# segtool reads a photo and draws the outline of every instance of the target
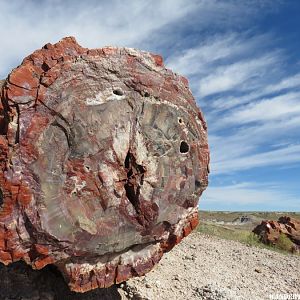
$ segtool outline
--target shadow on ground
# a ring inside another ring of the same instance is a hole
[[[107,289],[98,289],[82,294],[75,293],[70,291],[61,274],[54,266],[48,266],[41,270],[37,271],[33,270],[23,262],[17,262],[6,267],[0,263],[0,300],[78,300],[115,300],[122,299],[118,291],[118,285]]]

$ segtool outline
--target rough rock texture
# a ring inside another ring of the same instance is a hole
[[[187,80],[165,68],[160,56],[128,48],[107,48],[89,50],[78,45],[74,38],[68,37],[54,45],[48,44],[27,57],[7,78],[1,90],[0,123],[0,259],[5,265],[22,259],[36,269],[40,269],[49,264],[55,264],[64,275],[72,290],[83,292],[99,287],[108,287],[134,276],[141,276],[147,272],[161,259],[162,255],[189,234],[198,223],[197,200],[207,185],[209,154],[205,121],[189,89]]]
[[[253,232],[259,236],[262,241],[267,244],[271,244],[275,245],[280,235],[281,234],[285,234],[294,244],[294,250],[300,250],[300,221],[286,216],[285,217],[281,217],[276,221],[263,221],[258,225],[254,228]]]

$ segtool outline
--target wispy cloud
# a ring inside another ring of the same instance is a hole
[[[300,145],[288,145],[288,146],[278,149],[270,151],[266,151],[255,154],[250,154],[225,160],[217,161],[212,164],[212,171],[216,174],[233,173],[231,172],[250,169],[258,167],[273,166],[285,166],[292,163],[300,165]]]
[[[279,118],[286,118],[290,117],[294,115],[300,115],[300,92],[296,93],[290,93],[271,98],[264,99],[237,110],[230,116],[233,121],[241,124],[245,123],[254,122],[266,122],[271,120],[275,120]]]
[[[266,74],[271,74],[270,69],[275,69],[281,58],[279,49],[270,51],[268,48],[272,43],[272,35],[268,34],[253,35],[249,32],[242,33],[230,32],[221,35],[217,34],[211,37],[207,37],[197,45],[192,48],[183,50],[169,57],[167,61],[167,65],[179,72],[187,76],[191,77],[193,87],[201,98],[210,95],[238,88],[238,90],[250,90],[255,88],[257,78],[261,79],[261,85],[265,82],[264,78]],[[243,83],[247,80],[247,84]]]
[[[214,109],[219,110],[223,110],[232,108],[236,106],[239,106],[246,103],[250,103],[252,101],[267,95],[285,91],[287,92],[291,90],[300,91],[300,73],[290,76],[285,77],[287,78],[279,79],[276,83],[272,83],[260,89],[250,93],[247,93],[244,95],[236,97],[229,96],[225,97],[221,97],[213,101],[211,105]]]
[[[262,153],[295,143],[300,142],[299,134],[300,120],[300,116],[295,116],[287,119],[277,120],[272,121],[262,124],[258,124],[251,126],[243,126],[242,128],[234,129],[232,133],[219,134],[215,133],[209,135],[209,139],[212,155],[212,169],[218,173],[220,169],[215,167],[215,164],[221,164],[225,162],[234,166],[236,159],[243,158],[246,163],[248,158],[255,153]],[[247,168],[252,168],[256,165],[252,166],[247,163]],[[221,172],[226,174],[226,169]],[[228,172],[232,172],[232,170],[228,170]]]
[[[149,49],[157,49],[157,45],[161,45],[161,41],[168,41],[166,47],[173,52],[178,49],[178,43],[174,44],[174,39],[181,40],[182,36],[178,37],[177,32],[185,32],[186,28],[198,27],[202,29],[209,28],[230,28],[231,24],[243,23],[250,19],[261,8],[256,3],[244,3],[233,0],[224,1],[214,0],[198,0],[194,1],[178,0],[147,0],[143,1],[135,0],[124,1],[118,0],[105,1],[97,0],[80,1],[76,0],[63,0],[43,1],[39,2],[34,0],[11,0],[1,2],[0,19],[0,33],[1,37],[0,58],[0,77],[6,76],[10,69],[18,64],[24,56],[48,42],[55,42],[66,36],[72,35],[76,37],[79,43],[86,47],[92,48],[110,45],[137,47]],[[170,46],[177,47],[171,50]]]
[[[33,0],[23,1],[13,0],[1,3],[0,18],[0,34],[2,40],[0,50],[0,68],[1,76],[5,76],[9,69],[19,63],[24,56],[48,42],[56,42],[65,36],[74,35],[83,46],[91,48],[112,45],[138,47],[152,34],[166,26],[175,22],[180,22],[181,18],[196,10],[199,5],[198,1],[171,0],[157,1],[139,1],[135,0],[126,2],[117,0],[109,1],[60,1],[56,0],[39,2]]]
[[[213,186],[209,187],[203,196],[203,198],[200,202],[200,208],[204,208],[208,209],[216,206],[221,210],[231,209],[234,207],[238,210],[244,207],[251,209],[260,207],[260,210],[277,210],[286,211],[288,206],[291,211],[300,211],[300,203],[296,195],[291,192],[287,193],[281,189],[280,185],[269,183],[261,184],[253,182],[243,182],[245,183],[234,184],[223,186]]]
[[[245,56],[245,53],[249,53],[260,45],[263,40],[269,40],[269,36],[265,35],[255,37],[251,37],[247,39],[242,36],[238,36],[238,34],[233,32],[223,35],[218,34],[207,38],[191,49],[184,49],[178,53],[168,58],[167,63],[169,67],[186,76],[190,76],[196,74],[203,74],[207,75],[214,68],[216,64],[221,62],[225,59],[229,62],[235,57]]]
[[[226,123],[226,125],[235,124],[244,124],[254,122],[266,123],[272,121],[284,118],[287,120],[293,116],[300,116],[300,91],[298,92],[291,92],[277,96],[260,99],[253,101],[248,104],[229,111],[219,119],[218,126],[223,127]],[[217,129],[217,126],[214,128]]]
[[[270,54],[255,58],[240,61],[224,66],[219,67],[213,72],[199,81],[199,96],[202,97],[222,92],[226,92],[234,89],[238,91],[245,91],[252,90],[254,85],[256,85],[258,80],[262,78],[269,72],[270,68],[274,68],[278,62],[280,57],[275,53]]]

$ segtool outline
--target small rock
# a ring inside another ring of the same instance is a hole
[[[261,269],[257,268],[255,268],[255,272],[260,273],[262,273]]]
[[[174,278],[174,280],[179,281],[180,280],[178,275],[175,275]]]

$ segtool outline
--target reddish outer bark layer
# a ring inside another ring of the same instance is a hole
[[[36,269],[40,269],[49,264],[55,264],[63,273],[72,291],[84,292],[99,287],[108,287],[132,277],[144,275],[159,261],[165,251],[169,251],[198,225],[197,200],[207,186],[209,155],[206,123],[189,89],[187,80],[165,68],[161,56],[128,48],[109,47],[89,50],[78,45],[73,37],[68,37],[56,44],[48,44],[27,57],[8,77],[1,88],[0,125],[0,261],[6,264],[22,259]]]

